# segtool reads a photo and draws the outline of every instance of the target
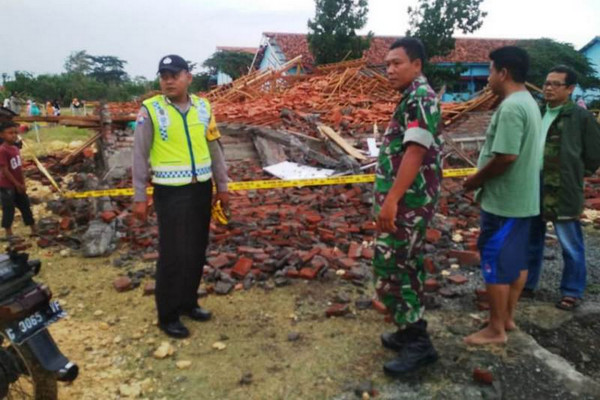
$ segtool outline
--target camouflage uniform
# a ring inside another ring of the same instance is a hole
[[[584,201],[583,186],[583,176],[593,174],[600,165],[600,126],[595,120],[591,113],[570,101],[563,106],[558,115],[549,127],[544,146],[544,160],[542,186],[542,214],[545,220],[549,221],[564,220],[578,220],[583,210]]]
[[[395,324],[402,328],[421,319],[424,311],[423,302],[423,286],[425,279],[422,248],[427,226],[433,216],[438,197],[442,173],[441,162],[442,138],[439,127],[441,114],[437,97],[423,75],[414,80],[404,92],[384,136],[378,160],[374,190],[374,215],[378,215],[388,192],[392,187],[405,150],[405,140],[411,141],[416,131],[430,145],[415,180],[399,202],[395,223],[398,229],[395,233],[379,233],[376,239],[373,262],[378,296],[392,316]]]

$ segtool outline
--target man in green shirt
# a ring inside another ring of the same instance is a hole
[[[481,255],[481,268],[490,300],[490,317],[488,325],[483,329],[465,338],[465,343],[472,345],[505,343],[507,339],[506,331],[514,328],[514,311],[527,277],[527,246],[529,239],[531,218],[539,214],[539,182],[541,115],[537,104],[525,87],[525,80],[529,67],[529,56],[525,50],[512,46],[506,46],[490,52],[490,74],[488,79],[490,88],[503,99],[486,132],[486,140],[479,157],[478,172],[465,181],[464,186],[467,190],[478,189],[476,196],[481,205],[481,229],[478,245]]]
[[[584,176],[594,173],[600,165],[600,127],[591,113],[573,103],[570,98],[576,84],[576,74],[571,68],[564,66],[557,66],[550,71],[543,86],[545,99],[547,103],[543,121],[541,140],[542,158],[542,194],[541,215],[532,221],[529,257],[529,272],[524,294],[531,298],[539,280],[543,257],[546,222],[552,222],[563,251],[564,269],[560,288],[562,297],[555,305],[559,308],[570,311],[580,304],[586,284],[586,270],[584,241],[579,217],[583,210],[583,199]]]

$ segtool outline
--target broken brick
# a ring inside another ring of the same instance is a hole
[[[357,263],[354,259],[348,258],[342,258],[337,260],[338,266],[339,264],[342,268],[349,269],[356,266],[358,264]]]
[[[426,241],[430,243],[435,244],[440,240],[442,236],[442,232],[439,230],[431,228],[426,229]]]
[[[129,277],[123,276],[116,278],[113,283],[113,285],[117,292],[124,292],[133,289],[133,285],[132,281]]]
[[[328,261],[323,257],[321,256],[315,256],[311,261],[310,265],[314,268],[319,270],[328,265]]]
[[[207,261],[210,266],[216,269],[219,269],[229,264],[230,260],[225,254],[221,254],[216,257],[210,257]]]
[[[151,261],[155,261],[158,260],[159,256],[159,253],[157,252],[151,252],[149,253],[144,253],[142,256],[142,260],[147,262]]]
[[[307,222],[311,224],[316,224],[321,221],[322,221],[323,218],[319,215],[317,214],[308,214],[304,216],[306,221]]]
[[[143,295],[146,296],[153,295],[155,292],[155,288],[156,286],[155,281],[148,281],[145,285],[143,289]]]
[[[302,262],[305,263],[306,263],[312,260],[312,258],[320,253],[321,249],[319,248],[315,248],[310,251],[306,253],[304,253],[301,257]]]
[[[63,217],[60,222],[59,226],[61,230],[67,230],[72,228],[73,222],[71,218],[69,217]]]
[[[372,259],[374,256],[374,250],[371,248],[367,247],[363,247],[362,250],[362,257],[366,259]]]
[[[459,274],[455,275],[452,275],[447,277],[448,280],[453,283],[459,285],[464,284],[469,281],[467,280],[469,279],[464,276]]]
[[[489,385],[493,385],[493,376],[491,372],[490,371],[478,368],[475,368],[473,372],[473,379],[477,382]]]
[[[349,247],[348,254],[347,254],[349,258],[359,258],[362,253],[361,245],[355,242],[351,242]]]
[[[600,210],[600,197],[596,198],[587,199],[585,202],[585,207],[594,209],[595,210]]]
[[[290,269],[286,271],[286,276],[290,278],[299,278],[300,276],[300,272],[294,269]]]
[[[251,259],[244,257],[240,257],[234,266],[231,272],[232,276],[234,276],[238,278],[244,278],[250,271],[252,267],[253,262]]]
[[[449,288],[441,288],[440,290],[439,288],[438,294],[446,298],[453,298],[458,296],[460,294]]]
[[[465,246],[468,250],[473,251],[478,251],[478,244],[477,240],[468,240],[465,244]]]
[[[38,238],[37,245],[41,248],[46,248],[51,246],[52,244],[52,243],[49,239],[45,238],[40,238],[39,240]]]
[[[467,250],[451,250],[447,253],[448,258],[454,258],[458,260],[461,266],[479,266],[481,261],[479,252],[475,251]]]
[[[117,217],[117,213],[115,211],[109,210],[110,211],[106,211],[102,212],[100,216],[102,220],[106,223],[110,223],[111,222]]]
[[[263,253],[265,252],[261,249],[247,246],[239,246],[238,248],[238,252],[243,253],[256,254]]]
[[[373,308],[377,310],[379,312],[383,314],[389,313],[386,307],[381,301],[377,300],[373,300]]]
[[[426,272],[430,274],[434,274],[437,272],[433,260],[429,257],[425,257],[424,260],[424,268]]]
[[[347,304],[334,304],[326,310],[326,315],[327,317],[338,316],[342,316],[349,313],[350,309],[349,305]]]
[[[362,230],[365,231],[373,231],[376,229],[376,225],[375,222],[365,222],[361,227]]]
[[[299,274],[300,278],[311,280],[314,280],[317,276],[319,272],[319,269],[306,267],[300,270]]]
[[[425,292],[434,292],[438,290],[441,286],[439,282],[435,279],[432,278],[428,279],[427,279],[424,284],[424,288]]]

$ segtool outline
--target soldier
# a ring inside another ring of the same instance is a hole
[[[424,319],[423,288],[425,277],[422,249],[427,226],[433,215],[438,198],[442,173],[441,163],[442,139],[439,128],[441,114],[437,97],[422,72],[425,59],[425,50],[421,42],[413,37],[396,40],[386,57],[387,71],[390,83],[403,94],[384,135],[377,166],[374,190],[375,204],[374,209],[378,232],[373,263],[376,280],[376,291],[397,328],[395,332],[384,333],[381,337],[383,346],[398,351],[398,357],[384,364],[385,374],[397,376],[438,360],[438,356],[427,333],[427,323]]]

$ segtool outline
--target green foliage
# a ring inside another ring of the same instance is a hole
[[[464,34],[471,33],[480,28],[487,13],[480,10],[480,6],[483,0],[418,0],[418,6],[408,8],[409,20],[409,28],[406,33],[407,36],[419,38],[423,42],[429,59],[439,56],[446,56],[455,48],[454,32],[458,30]],[[427,63],[424,72],[434,88],[438,89],[444,84],[451,85],[457,81],[465,68],[459,65],[451,67],[445,66],[438,66]]]
[[[7,94],[14,91],[23,99],[31,98],[39,102],[58,99],[61,104],[68,105],[74,97],[87,100],[129,101],[136,96],[140,96],[151,89],[151,83],[143,79],[138,79],[134,82],[129,81],[119,84],[108,84],[101,82],[90,76],[86,76],[78,73],[68,73],[34,76],[30,73],[17,71],[13,79],[6,81],[5,88]]]
[[[91,63],[91,71],[89,75],[99,81],[108,84],[117,84],[125,82],[129,79],[127,74],[124,70],[124,66],[127,62],[114,56],[89,56]]]
[[[64,66],[67,73],[78,74],[90,76],[101,82],[108,84],[116,84],[125,82],[129,79],[124,67],[127,62],[114,56],[96,56],[88,54],[84,49],[80,51],[72,52],[65,61]]]
[[[67,73],[89,74],[92,69],[92,63],[90,59],[90,55],[87,54],[86,50],[72,52],[67,58],[64,64],[64,67]]]
[[[247,74],[254,58],[254,55],[245,52],[223,51],[216,51],[211,57],[204,61],[203,66],[208,68],[211,74],[215,74],[219,71],[224,72],[235,80],[241,76]],[[208,86],[208,79],[206,83]]]
[[[530,56],[531,61],[530,70],[528,76],[528,81],[540,87],[544,82],[549,70],[553,67],[561,64],[566,65],[574,69],[577,75],[579,85],[584,89],[596,88],[600,88],[600,80],[594,75],[595,73],[593,66],[585,55],[577,51],[571,44],[558,42],[551,39],[543,38],[536,40],[524,40],[517,43],[517,45],[527,50]]]
[[[454,48],[455,42],[453,36],[455,31],[459,30],[464,34],[471,33],[479,29],[483,23],[483,19],[487,16],[487,12],[482,12],[479,8],[483,0],[418,0],[419,5],[415,8],[408,7],[409,21],[409,29],[406,34],[420,39],[426,47],[429,58],[448,55]]]
[[[205,72],[193,75],[193,80],[190,86],[189,91],[190,93],[205,92],[209,90],[209,82],[212,74]]]
[[[124,66],[127,62],[114,56],[93,56],[84,50],[71,53],[65,61],[64,65],[66,72],[59,74],[44,74],[35,76],[28,72],[16,71],[13,78],[3,75],[4,89],[3,97],[14,91],[23,99],[30,98],[40,102],[57,99],[63,105],[68,105],[74,97],[87,100],[127,101],[152,89],[154,83],[148,81],[143,77],[136,77],[132,81],[124,70]]]
[[[364,50],[368,49],[373,35],[370,31],[366,38],[358,36],[355,32],[365,26],[367,20],[368,6],[367,0],[315,0],[316,10],[314,19],[308,21],[309,34],[307,38],[310,50],[314,56],[317,65],[342,61],[343,60],[361,58]]]

